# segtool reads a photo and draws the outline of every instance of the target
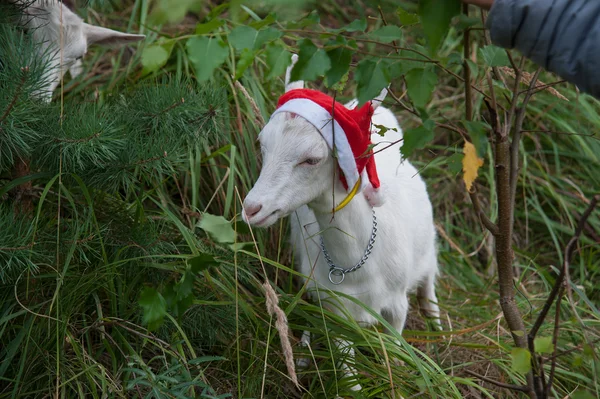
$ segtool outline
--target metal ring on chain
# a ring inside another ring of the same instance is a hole
[[[362,267],[370,255],[374,245],[377,232],[377,221],[374,208],[373,210],[373,223],[371,236],[365,252],[359,262],[354,266],[350,268],[343,268],[338,266],[332,261],[331,257],[326,248],[324,242],[323,238],[321,235],[320,243],[323,254],[330,270],[328,276],[330,282],[335,285],[339,285],[344,281],[346,273],[350,273],[355,271]]]

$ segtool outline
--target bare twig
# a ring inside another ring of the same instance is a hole
[[[600,199],[600,194],[596,194],[591,200],[588,207],[579,220],[573,236],[572,237],[565,248],[562,268],[544,305],[527,337],[529,350],[534,354],[534,340],[548,313],[556,298],[558,297],[557,303],[553,338],[553,342],[555,346],[554,355],[552,358],[551,370],[547,385],[542,381],[545,385],[542,390],[543,397],[546,397],[551,389],[556,363],[556,344],[559,326],[560,306],[561,299],[566,283],[565,279],[568,274],[568,270],[570,266],[570,261],[577,242],[584,229],[586,222]],[[532,358],[533,362],[536,359]]]
[[[471,121],[473,116],[472,88],[471,87],[471,72],[467,61],[469,57],[470,43],[469,30],[465,29],[463,33],[463,72],[465,84],[465,117],[467,121]],[[468,15],[469,5],[465,3],[463,6],[463,14]]]
[[[474,372],[465,369],[464,371],[468,374],[481,380],[500,387],[516,391],[525,392],[529,392],[529,387],[522,385],[518,385],[503,383],[489,378]]]
[[[570,260],[576,244],[584,228],[586,221],[589,217],[600,199],[600,194],[598,194],[593,197],[585,211],[580,218],[574,234],[565,248],[564,255],[563,266],[545,303],[542,309],[528,335],[530,340],[533,341],[545,319],[558,293],[566,275],[570,264]]]
[[[473,204],[475,211],[483,225],[489,230],[491,234],[495,236],[499,234],[499,229],[497,225],[489,219],[487,215],[483,211],[480,204],[478,199],[476,190],[474,189],[468,193]]]
[[[546,386],[544,388],[544,397],[549,397],[552,387],[557,361],[556,357],[557,352],[557,348],[558,336],[560,325],[560,315],[561,303],[564,290],[564,283],[563,283],[558,294],[558,298],[556,304],[555,313],[554,328],[552,341],[553,345],[553,356],[551,362],[551,367],[550,372]]]
[[[522,133],[522,128],[526,113],[527,105],[533,94],[533,90],[537,81],[537,79],[542,69],[540,66],[530,80],[530,85],[522,104],[520,108],[516,111],[517,113],[516,120],[513,132],[513,136],[510,148],[511,152],[510,161],[511,159],[510,170],[510,192],[511,208],[514,210],[515,199],[519,168],[519,149]],[[511,225],[514,221],[514,211],[511,214]],[[518,92],[513,95],[518,98]],[[511,127],[508,125],[507,129]]]

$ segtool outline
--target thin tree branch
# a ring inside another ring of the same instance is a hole
[[[511,207],[514,210],[516,191],[519,169],[519,147],[521,139],[523,123],[526,115],[527,105],[532,96],[538,77],[542,69],[540,66],[534,74],[530,82],[530,84],[525,97],[521,106],[517,111],[516,119],[513,136],[510,148],[511,152],[510,179],[510,193]],[[511,223],[514,223],[514,212],[511,213]],[[518,93],[514,95],[518,98]],[[507,129],[511,128],[507,125]]]
[[[505,383],[500,382],[489,378],[469,370],[463,370],[468,374],[481,380],[497,386],[503,388],[523,392],[529,392],[529,387],[522,385],[517,385]]]
[[[468,192],[476,212],[482,224],[489,230],[492,235],[497,236],[499,233],[499,229],[497,225],[489,219],[487,215],[483,211],[480,203],[478,199],[476,190],[471,190],[473,191]]]
[[[471,121],[473,116],[473,109],[471,81],[471,72],[467,61],[469,57],[470,43],[469,30],[465,29],[463,33],[463,72],[465,84],[465,117],[467,121]],[[463,8],[462,13],[468,16],[469,6],[468,4],[463,4]]]
[[[522,57],[518,67],[515,68],[514,62],[511,61],[515,70],[515,79],[514,86],[512,91],[513,95],[510,106],[506,124],[505,126],[507,131],[504,133],[508,135],[508,130],[512,124],[516,113],[516,109],[519,95],[518,86],[520,82],[522,73],[521,69],[522,69],[526,58]],[[513,60],[510,56],[508,60]]]
[[[585,226],[587,220],[600,199],[600,194],[598,194],[593,197],[585,211],[580,218],[574,234],[565,248],[564,254],[563,266],[545,303],[542,309],[528,335],[531,342],[535,338],[560,289],[570,265],[570,260],[576,244]]]
[[[556,308],[553,342],[555,346],[554,355],[556,355],[556,345],[560,321],[560,303],[565,284],[565,278],[568,274],[571,258],[578,240],[584,229],[586,222],[600,199],[600,194],[596,194],[591,200],[588,207],[579,220],[573,236],[572,237],[565,248],[562,268],[543,307],[527,337],[529,350],[535,357],[534,344],[535,338],[556,298],[558,297]],[[556,363],[556,356],[553,355],[550,376],[547,384],[542,379],[541,396],[547,397],[551,389]],[[536,365],[535,358],[532,356],[532,362]]]
[[[544,397],[549,397],[552,387],[557,361],[556,355],[557,353],[557,348],[558,336],[560,325],[560,315],[561,303],[564,291],[564,281],[561,286],[556,304],[555,313],[554,328],[552,341],[553,345],[553,354],[551,362],[551,367],[550,372],[546,386],[544,388]]]

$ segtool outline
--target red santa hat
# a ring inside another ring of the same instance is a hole
[[[331,97],[319,91],[304,89],[304,81],[291,81],[291,72],[298,59],[298,55],[293,54],[291,58],[291,65],[286,69],[285,82],[285,94],[279,98],[277,108],[271,117],[281,112],[288,112],[304,118],[318,130],[330,148],[335,150],[340,171],[340,179],[345,189],[351,193],[340,205],[351,199],[356,192],[363,191],[365,197],[372,206],[379,206],[383,204],[384,200],[381,190],[373,152],[371,148],[371,120],[375,109],[383,100],[387,93],[387,88],[383,89],[379,95],[359,109],[349,109],[337,102]]]
[[[343,185],[347,191],[351,190],[360,182],[359,191],[365,189],[365,194],[371,205],[378,206],[384,201],[379,191],[380,183],[377,173],[375,160],[371,147],[371,120],[374,110],[371,100],[359,109],[349,109],[337,102],[330,96],[315,90],[288,87],[290,90],[280,97],[275,111],[272,116],[282,112],[290,112],[303,118],[313,125],[321,134],[331,149],[335,148],[338,164],[341,171],[340,178]]]

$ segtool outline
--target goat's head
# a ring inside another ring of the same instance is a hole
[[[286,74],[286,94],[280,98],[278,108],[259,135],[263,162],[259,178],[245,199],[243,217],[247,223],[265,228],[305,204],[322,207],[324,211],[331,210],[331,202],[318,200],[331,197],[332,189],[338,187],[341,192],[355,188],[360,189],[371,183],[378,187],[374,159],[367,155],[370,151],[370,122],[373,111],[381,102],[386,93],[385,89],[377,98],[360,109],[349,110],[326,95],[312,90],[302,90],[303,82],[289,82],[291,69],[297,60],[296,55]],[[347,136],[350,131],[355,132],[351,138]],[[332,147],[337,153],[333,157]],[[335,120],[331,116],[332,107]]]
[[[86,53],[90,45],[120,46],[141,40],[145,37],[144,35],[128,34],[85,23],[81,18],[57,0],[16,0],[15,3],[24,5],[21,22],[24,27],[31,30],[34,40],[39,43],[40,53],[44,58],[47,69],[45,73],[45,87],[34,95],[50,102],[53,90],[58,86],[63,75],[70,69],[72,74],[76,74],[81,66],[79,61]]]

